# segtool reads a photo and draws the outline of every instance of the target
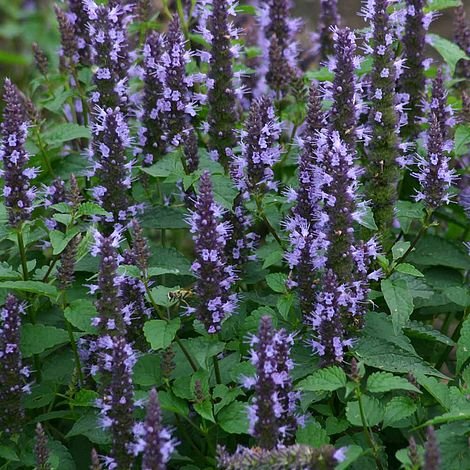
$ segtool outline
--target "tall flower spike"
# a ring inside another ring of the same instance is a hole
[[[6,298],[4,306],[0,313],[0,403],[2,403],[2,411],[0,415],[0,428],[7,434],[11,434],[21,430],[21,426],[24,416],[24,412],[21,404],[22,394],[28,391],[28,387],[24,385],[24,381],[29,375],[29,369],[23,365],[20,349],[20,335],[21,317],[24,313],[24,305],[19,302],[13,295],[8,294]]]
[[[320,38],[320,60],[325,61],[329,58],[327,57],[334,55],[335,51],[332,26],[340,26],[340,19],[338,11],[338,0],[320,0],[320,16],[319,20]]]
[[[355,34],[348,28],[335,30],[333,37],[335,41],[335,57],[330,68],[335,72],[335,77],[332,85],[331,96],[333,103],[332,107],[329,113],[329,121],[332,129],[338,132],[341,138],[351,149],[355,149],[357,123],[360,101],[357,91],[359,86],[356,79],[355,70],[358,65],[356,54],[356,42]]]
[[[80,0],[68,0],[68,17],[74,29],[76,43],[76,47],[79,58],[79,63],[84,66],[88,66],[90,63],[90,40],[88,28],[88,18],[85,7],[84,2]]]
[[[81,240],[81,235],[76,235],[68,244],[64,251],[61,254],[60,259],[61,263],[57,269],[57,279],[59,284],[59,288],[64,291],[71,286],[75,278],[75,268],[77,253],[78,246]]]
[[[424,54],[426,30],[424,21],[425,17],[423,11],[425,0],[406,0],[406,19],[404,35],[402,39],[403,43],[405,63],[406,66],[400,80],[400,85],[401,91],[409,95],[408,118],[408,124],[403,128],[402,133],[404,136],[411,139],[416,138],[419,132],[419,127],[417,123],[422,115],[421,105],[423,89],[425,89],[424,60]]]
[[[373,67],[371,75],[371,101],[369,117],[369,123],[372,129],[371,139],[366,149],[367,155],[367,164],[366,191],[367,199],[371,201],[374,217],[382,237],[388,237],[393,221],[399,171],[396,161],[398,146],[398,118],[396,108],[396,97],[395,93],[396,83],[395,59],[393,42],[394,36],[387,9],[390,4],[390,0],[371,0],[367,6],[366,18],[371,18],[371,44],[366,48],[367,52],[372,52],[373,62]]]
[[[280,159],[280,148],[277,143],[281,132],[281,127],[275,115],[273,104],[269,98],[263,97],[253,101],[244,129],[241,134],[241,145],[242,155],[234,158],[232,164],[232,176],[238,188],[247,199],[251,195],[261,194],[270,189],[277,189],[277,184],[274,179],[273,165]]]
[[[1,127],[2,138],[0,148],[0,156],[3,161],[3,169],[2,174],[4,182],[3,193],[7,210],[9,223],[13,227],[17,227],[24,221],[29,219],[35,196],[35,189],[30,182],[37,174],[37,169],[26,167],[29,157],[25,149],[25,143],[27,135],[27,124],[24,113],[24,101],[17,87],[7,78],[4,83],[4,92],[3,97],[5,105]]]
[[[60,8],[56,5],[54,9],[58,22],[61,39],[61,48],[59,52],[61,62],[66,69],[72,67],[79,62],[79,56],[77,46],[77,42],[75,34],[75,29],[73,24],[70,20],[70,17]]]
[[[127,24],[130,20],[129,12],[132,6],[117,4],[113,6],[99,5],[90,0],[85,3],[89,18],[89,35],[91,43],[91,59],[96,68],[93,79],[96,89],[91,95],[91,101],[103,108],[120,106],[125,107],[128,103],[127,75],[130,64],[128,39],[126,29]]]
[[[191,268],[197,278],[195,290],[199,301],[197,308],[188,308],[188,313],[195,312],[198,319],[202,322],[209,333],[217,333],[221,328],[222,321],[234,312],[237,300],[236,294],[229,293],[236,278],[233,267],[228,265],[224,251],[231,229],[227,222],[221,222],[224,211],[214,200],[211,181],[209,172],[205,171],[202,175],[200,181],[199,195],[196,200],[195,207],[190,216],[189,221],[195,244],[196,259]]]
[[[166,464],[169,460],[176,446],[176,441],[171,436],[168,430],[161,425],[161,413],[156,390],[152,389],[149,394],[149,398],[147,406],[147,415],[143,427],[139,426],[140,432],[139,439],[143,447],[142,470],[166,470]]]
[[[111,457],[116,469],[130,469],[133,461],[133,447],[134,437],[133,433],[134,423],[133,413],[134,407],[132,372],[136,359],[131,347],[126,341],[124,337],[116,336],[111,341],[109,352],[102,352],[102,355],[107,357],[101,359],[100,374],[107,376],[109,380],[105,382],[102,398],[97,400],[97,405],[100,410],[101,418],[101,425],[106,429],[110,430],[112,442]]]
[[[41,74],[46,77],[48,73],[48,69],[49,61],[45,53],[40,47],[37,43],[33,43],[32,46],[34,60],[36,67]]]
[[[165,145],[163,139],[163,123],[162,118],[159,114],[155,112],[155,106],[159,98],[163,93],[163,83],[156,78],[160,69],[159,61],[163,52],[163,42],[162,35],[152,30],[147,37],[143,50],[144,87],[143,108],[143,113],[142,117],[143,125],[140,131],[140,144],[143,148],[143,166],[150,166],[159,155],[161,155]]]
[[[48,443],[48,439],[40,423],[38,423],[36,427],[36,439],[34,451],[35,455],[36,467],[37,470],[51,470],[51,466],[48,461],[49,457]]]
[[[431,210],[435,210],[442,205],[450,202],[449,195],[449,191],[452,184],[456,178],[455,171],[449,168],[449,160],[451,159],[444,154],[443,141],[440,125],[436,114],[433,112],[430,119],[430,127],[428,131],[427,138],[426,149],[427,153],[426,157],[418,157],[417,162],[418,170],[411,175],[419,180],[421,189],[414,198],[418,201],[423,201]]]
[[[93,448],[91,452],[91,465],[90,470],[102,470],[102,466],[99,460],[99,457],[95,449]]]
[[[210,70],[208,76],[209,89],[208,100],[209,147],[214,157],[221,160],[225,165],[227,162],[227,149],[231,149],[237,144],[234,132],[234,121],[236,102],[233,79],[232,56],[228,18],[229,12],[227,0],[212,0],[212,13],[208,20],[208,26],[211,37],[211,47]]]
[[[248,410],[250,424],[249,431],[257,440],[259,447],[266,449],[272,449],[281,444],[287,444],[292,440],[298,425],[303,420],[295,415],[300,393],[293,391],[292,381],[290,374],[294,364],[290,358],[290,349],[293,343],[293,337],[282,330],[277,331],[273,329],[271,318],[266,316],[261,318],[259,328],[258,335],[252,337],[250,343],[252,348],[250,352],[251,362],[256,368],[256,378],[244,378],[246,388],[254,388],[255,394],[253,403]]]
[[[109,222],[125,222],[129,216],[137,215],[138,207],[129,205],[128,192],[131,186],[131,173],[133,162],[127,160],[126,151],[130,146],[129,128],[123,114],[119,108],[113,109],[109,108],[105,110],[99,109],[93,127],[92,153],[94,165],[94,174],[98,180],[98,185],[92,189],[93,195],[97,202],[107,211],[111,213],[110,217],[105,219]]]
[[[92,249],[92,255],[100,255],[100,263],[98,275],[98,285],[92,288],[93,291],[98,290],[99,296],[96,305],[98,317],[93,320],[93,324],[98,327],[101,335],[124,335],[125,329],[122,311],[122,303],[119,294],[119,280],[117,279],[118,257],[117,248],[119,247],[120,239],[119,233],[113,232],[110,236],[106,237],[96,231],[95,234],[95,244]]]
[[[466,15],[464,4],[455,8],[454,25],[454,38],[457,45],[470,57],[470,26],[467,20]],[[470,79],[470,61],[461,61],[458,65],[459,74],[468,79]]]
[[[441,458],[440,451],[435,432],[433,427],[429,426],[426,431],[426,437],[427,439],[425,444],[424,467],[425,470],[441,470]]]

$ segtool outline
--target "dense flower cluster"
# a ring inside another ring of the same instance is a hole
[[[23,365],[22,356],[20,350],[20,335],[21,317],[25,312],[25,306],[13,295],[9,294],[5,300],[5,304],[0,314],[0,402],[2,405],[2,412],[0,416],[0,424],[1,428],[5,433],[10,434],[21,429],[22,421],[24,414],[21,401],[23,394],[29,392],[29,387],[24,383],[30,373],[28,367]]]
[[[233,267],[226,262],[225,247],[232,229],[227,222],[222,222],[224,211],[214,200],[210,175],[206,170],[201,176],[199,192],[194,208],[189,219],[190,228],[195,245],[196,259],[191,268],[197,278],[195,290],[198,297],[199,304],[196,308],[188,307],[188,313],[196,313],[197,318],[202,322],[209,333],[217,333],[221,328],[222,321],[234,312],[238,296],[230,291],[236,279]]]
[[[251,362],[256,368],[256,377],[245,378],[244,383],[245,387],[254,389],[255,393],[253,403],[249,407],[250,434],[256,437],[259,446],[264,449],[273,449],[279,444],[291,442],[298,425],[303,423],[303,419],[295,413],[300,395],[293,390],[290,372],[294,366],[290,356],[290,350],[294,340],[292,335],[287,334],[285,330],[274,331],[270,317],[261,317],[258,335],[253,335],[250,341],[251,348],[250,357]]]
[[[32,210],[35,196],[35,189],[31,184],[31,179],[35,178],[38,173],[37,169],[26,166],[29,160],[29,156],[25,149],[25,143],[27,135],[27,124],[24,112],[24,101],[19,91],[9,79],[5,79],[3,97],[5,105],[1,127],[2,138],[0,149],[0,156],[3,162],[3,169],[1,175],[4,181],[3,194],[8,214],[8,219],[11,226],[16,227],[29,218]]]
[[[340,18],[338,12],[338,0],[320,0],[319,34],[320,50],[320,56],[321,60],[326,61],[329,57],[333,55],[335,51],[334,46],[333,32],[332,27],[340,25]]]

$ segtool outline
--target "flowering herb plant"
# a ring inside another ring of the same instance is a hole
[[[1,70],[0,339],[0,469],[152,469],[341,469],[470,470],[470,25],[461,0],[365,0],[359,14],[364,25],[355,31],[341,15],[341,1],[321,0],[313,32],[296,16],[290,0],[197,0],[176,2],[67,0],[30,1],[0,6],[0,63],[9,65]],[[447,12],[455,15],[453,41],[431,32]],[[13,43],[27,51],[2,52]]]

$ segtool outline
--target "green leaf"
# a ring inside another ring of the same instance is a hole
[[[398,241],[392,248],[392,250],[393,260],[397,260],[401,258],[404,255],[411,245],[411,243],[410,242],[402,241]]]
[[[404,233],[408,233],[410,229],[411,225],[414,220],[420,220],[424,217],[423,204],[419,203],[407,201],[398,201],[396,209],[397,211],[397,218],[400,222],[400,226]]]
[[[182,321],[178,318],[174,318],[168,322],[164,320],[150,320],[145,323],[143,329],[145,337],[150,344],[153,350],[165,349],[170,345],[179,329]]]
[[[454,141],[454,153],[456,157],[465,155],[468,151],[468,147],[470,144],[470,124],[461,124],[456,127]]]
[[[3,444],[0,444],[0,458],[10,462],[13,461],[17,462],[19,460],[18,456],[13,448]],[[14,447],[14,445],[12,442],[12,446]]]
[[[51,243],[53,250],[53,255],[57,255],[61,253],[67,246],[72,239],[76,236],[79,231],[78,229],[74,229],[74,230],[67,234],[57,230],[52,230],[49,235]]]
[[[411,321],[406,325],[405,329],[405,333],[409,336],[421,339],[433,341],[438,342],[444,344],[448,346],[454,346],[455,344],[453,340],[440,332],[439,330],[434,330],[432,326],[427,324],[422,323],[417,321]]]
[[[299,382],[296,388],[306,391],[334,391],[346,386],[347,377],[344,371],[340,367],[332,366],[327,368],[321,369],[316,371],[311,375]]]
[[[416,277],[424,277],[424,274],[422,273],[416,268],[412,265],[408,263],[399,263],[395,269],[395,270],[401,273]]]
[[[390,373],[384,372],[377,372],[370,375],[367,381],[367,388],[368,392],[373,393],[384,393],[388,392],[392,390],[406,390],[420,393],[420,391],[405,378],[396,376]]]
[[[179,398],[174,395],[171,392],[161,391],[158,394],[158,396],[161,408],[164,410],[184,416],[188,416],[189,412],[188,406],[185,400]]]
[[[384,417],[383,422],[383,427],[392,426],[402,420],[412,415],[417,410],[417,406],[414,400],[409,397],[401,396],[396,396],[391,399],[386,405]]]
[[[200,403],[194,403],[193,406],[194,410],[203,418],[214,423],[216,422],[214,416],[212,407],[212,403],[210,399],[206,399]]]
[[[456,368],[458,372],[470,357],[470,318],[467,318],[462,325],[460,333],[460,337],[457,344],[457,366]]]
[[[110,213],[97,204],[92,202],[84,202],[78,207],[77,214],[79,216],[106,216],[110,215]]]
[[[69,337],[67,331],[53,326],[47,326],[40,324],[24,324],[21,329],[21,350],[24,357],[30,357],[35,354],[39,354],[52,347],[69,342]]]
[[[86,299],[78,299],[71,302],[64,312],[64,316],[69,323],[80,330],[89,334],[97,334],[97,329],[91,323],[93,318],[97,317],[97,312],[93,303]]]
[[[264,269],[265,269],[283,260],[284,256],[284,252],[279,250],[274,250],[269,253],[264,260],[262,267]]]
[[[310,421],[305,424],[305,426],[299,427],[296,434],[296,443],[310,446],[314,448],[318,448],[325,444],[329,444],[330,440],[326,431],[321,426],[318,422],[314,421]]]
[[[43,134],[43,138],[45,143],[51,148],[56,148],[61,146],[65,142],[73,140],[83,138],[88,139],[92,136],[89,127],[79,125],[75,123],[63,123],[54,126],[53,128]]]
[[[139,357],[133,369],[133,383],[147,387],[155,387],[160,385],[162,381],[161,376],[161,360],[159,356],[152,354],[145,354]]]
[[[376,398],[366,395],[362,395],[361,400],[362,402],[365,420],[368,426],[374,426],[378,424],[383,420],[385,409],[383,404]],[[352,425],[361,427],[363,426],[360,409],[358,401],[353,401],[348,403],[346,410],[346,417]]]
[[[381,282],[381,288],[387,304],[390,310],[392,318],[392,321],[395,333],[399,333],[407,323],[413,311],[414,306],[413,299],[406,282],[402,280],[396,280],[386,279]]]
[[[287,290],[286,285],[287,277],[285,274],[281,273],[274,273],[266,276],[266,281],[269,287],[275,292],[281,293],[285,293]]]
[[[14,270],[8,263],[4,262],[0,262],[0,279],[3,280],[15,280],[21,278],[21,277],[20,273]]]
[[[159,207],[154,207],[146,211],[142,219],[142,225],[144,228],[155,229],[187,229],[188,225],[185,220],[186,212],[179,208],[164,206],[157,206]]]
[[[451,406],[451,402],[450,398],[449,389],[447,385],[439,381],[433,377],[428,377],[422,374],[416,373],[415,376],[418,382],[444,409],[449,410]]]
[[[462,1],[460,0],[428,0],[427,4],[424,8],[425,13],[427,13],[433,11],[438,11],[449,8],[453,8],[462,5]]]
[[[13,290],[32,293],[40,295],[44,295],[53,299],[57,298],[58,293],[57,289],[53,286],[39,281],[4,281],[0,283],[0,289],[4,289]]]
[[[294,303],[294,297],[292,293],[289,293],[279,298],[278,302],[277,303],[277,308],[281,316],[284,320],[287,320],[290,311]]]
[[[227,406],[231,403],[235,401],[238,396],[243,395],[243,391],[238,387],[230,388],[223,384],[219,384],[214,387],[213,393],[213,399],[221,398],[221,401],[214,405],[214,410],[216,414],[222,409]]]
[[[111,440],[111,436],[103,430],[102,426],[99,425],[99,416],[93,411],[89,411],[77,420],[65,437],[68,438],[81,435],[87,437],[93,444],[107,445]]]
[[[165,178],[171,175],[176,175],[180,177],[184,176],[184,171],[183,166],[181,160],[181,156],[179,151],[167,154],[160,159],[153,165],[149,167],[142,167],[142,171],[154,177]]]
[[[248,421],[247,404],[239,401],[235,401],[221,410],[217,415],[217,422],[224,431],[230,434],[246,434],[248,431]]]
[[[443,58],[450,68],[451,74],[454,75],[457,63],[461,60],[470,60],[470,59],[466,54],[459,46],[452,42],[435,34],[428,34],[428,39],[430,39],[430,43],[439,53]]]
[[[370,230],[376,231],[379,229],[378,228],[375,221],[373,213],[372,208],[368,206],[365,206],[367,207],[361,209],[361,213],[358,221],[360,225]]]
[[[448,288],[444,290],[444,294],[453,302],[460,306],[465,307],[470,306],[470,291],[467,287],[461,286],[454,286]]]

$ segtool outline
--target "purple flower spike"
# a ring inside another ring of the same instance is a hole
[[[338,11],[338,0],[320,0],[320,17],[319,21],[320,37],[320,60],[325,61],[329,58],[327,57],[334,55],[335,50],[332,27],[340,25],[340,19]]]
[[[92,249],[92,256],[100,255],[100,264],[98,276],[98,286],[92,286],[93,291],[98,290],[100,296],[96,303],[96,307],[99,315],[93,322],[99,329],[101,335],[112,335],[110,336],[122,335],[125,333],[125,329],[122,311],[123,307],[122,302],[119,296],[119,280],[117,276],[118,260],[117,249],[120,243],[120,234],[114,231],[110,236],[106,237],[96,231],[95,234],[95,244]]]
[[[35,455],[36,469],[39,470],[51,470],[51,466],[48,461],[49,459],[48,438],[43,429],[42,425],[39,422],[36,427],[36,439],[34,451]]]
[[[142,470],[166,470],[166,464],[169,460],[174,450],[177,443],[171,436],[170,432],[161,425],[161,413],[156,390],[152,389],[149,394],[149,398],[147,406],[147,413],[145,421],[142,426],[139,426],[139,445],[143,447]]]
[[[21,430],[21,427],[24,416],[24,412],[21,404],[21,400],[24,393],[29,391],[28,387],[24,382],[29,376],[29,369],[23,365],[20,349],[20,337],[21,317],[25,312],[24,305],[17,300],[15,296],[8,294],[6,298],[4,306],[0,313],[0,403],[2,403],[2,411],[0,415],[0,427],[7,434],[11,434]]]
[[[77,46],[77,40],[75,36],[75,29],[73,24],[70,20],[70,17],[60,8],[56,5],[54,9],[58,22],[61,39],[61,48],[59,52],[62,66],[67,70],[75,66],[75,64],[79,62],[79,56]]]
[[[404,56],[406,66],[401,77],[400,83],[401,91],[409,95],[408,116],[408,125],[403,128],[402,133],[403,135],[412,139],[418,136],[419,130],[418,122],[422,114],[421,103],[423,90],[425,89],[424,63],[425,57],[424,53],[426,32],[425,25],[425,17],[423,11],[425,0],[406,0],[406,21],[403,39]]]
[[[436,435],[433,427],[429,426],[426,431],[426,437],[424,461],[424,469],[429,470],[437,470],[441,469],[441,455]]]
[[[132,7],[118,3],[114,5],[98,5],[91,0],[85,2],[89,18],[89,35],[91,42],[91,59],[96,68],[94,75],[94,82],[96,86],[96,91],[92,92],[91,101],[103,108],[120,106],[124,107],[128,105],[128,71],[130,66],[128,38],[126,28],[130,18],[129,13]]]
[[[88,23],[89,21],[84,2],[81,0],[68,0],[68,16],[69,20],[73,26],[77,50],[80,64],[87,67],[90,63],[90,40],[88,28]]]
[[[4,182],[3,193],[7,210],[9,222],[12,227],[17,227],[24,221],[29,219],[33,208],[33,203],[35,196],[35,189],[30,182],[37,174],[37,169],[26,167],[29,157],[24,147],[27,135],[27,124],[24,113],[24,101],[17,87],[7,78],[4,83],[4,92],[3,97],[5,105],[1,127],[2,137],[0,148],[0,156],[3,161],[3,169],[2,174]]]
[[[455,8],[454,25],[454,36],[456,44],[470,57],[470,25],[467,19],[466,14],[465,7],[462,5]],[[458,65],[458,70],[460,75],[470,80],[470,61],[463,60]]]
[[[273,329],[271,317],[261,317],[258,334],[252,337],[250,343],[252,348],[250,352],[251,362],[256,368],[256,378],[245,378],[245,387],[254,389],[255,393],[253,404],[249,406],[248,412],[250,423],[249,431],[257,440],[259,447],[266,449],[272,449],[280,445],[291,443],[298,425],[302,423],[302,418],[295,414],[300,396],[298,392],[294,392],[290,373],[294,365],[290,357],[290,349],[294,341],[292,335],[288,335],[284,330],[277,331]]]
[[[118,336],[111,339],[108,350],[101,352],[100,369],[101,376],[106,377],[102,398],[98,399],[96,404],[100,410],[102,428],[110,430],[112,438],[112,447],[111,452],[113,468],[120,469],[130,469],[133,461],[134,423],[133,413],[134,407],[132,372],[136,359],[135,355],[131,347],[126,341],[124,337]]]
[[[96,201],[107,211],[112,214],[105,221],[110,222],[125,222],[130,216],[134,216],[138,212],[138,207],[129,205],[128,192],[131,186],[131,176],[133,161],[127,161],[126,151],[131,145],[128,125],[123,114],[119,108],[113,109],[109,108],[105,110],[99,109],[92,128],[93,132],[92,148],[94,167],[94,174],[98,180],[98,185],[93,188],[93,195]]]
[[[451,159],[444,154],[443,142],[440,124],[435,113],[431,113],[430,127],[427,136],[427,156],[417,158],[418,171],[411,174],[420,181],[421,189],[414,198],[418,201],[423,201],[431,210],[435,210],[442,205],[450,203],[449,194],[449,190],[456,178],[455,170],[449,168],[449,160]]]
[[[205,326],[209,333],[216,333],[221,330],[222,321],[234,312],[237,302],[237,295],[229,293],[236,278],[233,267],[227,264],[226,256],[224,252],[227,241],[232,229],[227,222],[222,222],[224,211],[214,200],[211,181],[209,171],[202,174],[200,181],[199,195],[195,203],[195,208],[191,213],[189,221],[195,244],[196,259],[191,268],[197,278],[195,290],[200,302],[196,308],[189,308],[188,313],[195,312],[197,317]]]
[[[277,120],[271,100],[266,97],[262,97],[252,102],[249,116],[241,135],[241,141],[242,155],[233,159],[231,173],[238,189],[248,198],[252,194],[262,194],[268,190],[277,188],[277,184],[274,180],[273,165],[280,159],[280,148],[278,144],[281,128]]]
[[[212,0],[212,12],[208,20],[208,33],[211,39],[211,47],[210,70],[208,76],[209,91],[208,96],[209,112],[208,116],[209,132],[209,146],[214,157],[226,164],[227,160],[226,149],[231,149],[237,144],[233,127],[235,112],[236,100],[233,80],[234,80],[232,65],[233,53],[231,49],[231,32],[228,17],[231,10],[231,3],[226,0]]]

